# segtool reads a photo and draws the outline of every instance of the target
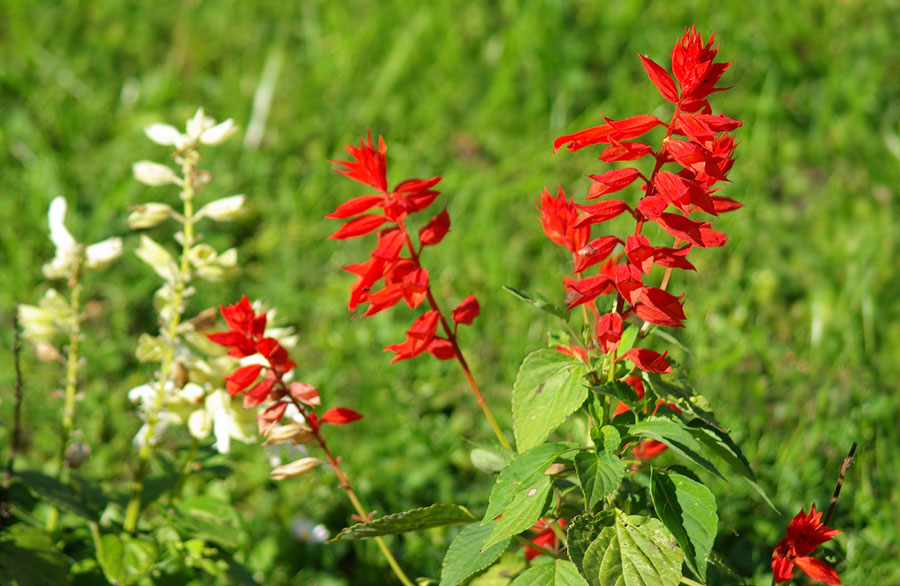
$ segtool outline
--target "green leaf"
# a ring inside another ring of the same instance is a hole
[[[558,559],[550,563],[534,565],[516,579],[511,586],[587,586],[574,565],[566,560]]]
[[[174,524],[184,538],[199,538],[216,544],[227,550],[232,550],[237,546],[240,523],[237,513],[230,503],[223,499],[216,497],[203,495],[186,499],[178,503],[176,510],[177,514],[173,518]]]
[[[551,349],[541,349],[527,355],[520,368],[513,389],[512,409],[514,430],[517,448],[520,453],[541,444],[556,427],[565,421],[568,416],[580,407],[586,398],[588,390],[584,379],[589,367],[576,359]]]
[[[554,304],[542,295],[524,291],[507,286],[503,286],[504,290],[510,293],[519,299],[531,304],[542,311],[561,318],[567,320],[568,316],[563,308]]]
[[[567,542],[568,556],[580,573],[584,575],[582,566],[585,553],[590,545],[599,535],[603,529],[612,525],[615,518],[614,512],[609,510],[598,513],[586,513],[574,517],[567,530]]]
[[[576,470],[585,499],[587,509],[591,510],[602,499],[613,492],[618,486],[624,476],[625,470],[625,465],[615,453],[621,438],[615,427],[607,425],[598,430],[604,445],[597,445],[597,452],[580,452],[575,455],[574,461]]]
[[[527,568],[527,563],[521,553],[506,552],[502,554],[499,560],[484,572],[473,578],[468,584],[468,586],[506,586],[510,584],[515,576]]]
[[[637,393],[632,386],[622,381],[617,381],[606,383],[602,385],[591,387],[591,390],[596,393],[614,398],[626,404],[628,407],[633,408],[637,405],[640,399]]]
[[[52,477],[37,471],[25,470],[15,474],[36,496],[49,502],[64,510],[89,520],[94,520],[98,518],[102,509],[105,505],[105,498],[97,488],[78,478],[73,478],[73,485],[67,485]]]
[[[652,416],[630,427],[628,433],[633,436],[653,439],[664,443],[675,452],[685,458],[689,459],[720,478],[724,478],[711,462],[702,455],[703,447],[680,422],[662,417]]]
[[[157,551],[155,543],[123,533],[121,535],[107,534],[102,536],[98,548],[98,560],[107,579],[115,584],[126,586],[137,582],[149,573],[156,558]]]
[[[715,498],[706,486],[686,476],[673,473],[666,474],[656,471],[651,474],[650,494],[656,513],[678,542],[683,550],[688,565],[701,580],[705,581],[707,564],[716,535],[718,518]]]
[[[545,474],[548,467],[560,456],[572,448],[567,444],[542,444],[519,456],[499,474],[491,493],[488,509],[482,523],[487,523],[502,514],[493,532],[484,544],[486,548],[503,539],[519,533],[530,527],[539,519],[545,508],[552,481],[551,477]]]
[[[18,523],[4,529],[0,537],[0,584],[11,586],[57,586],[68,583],[67,577],[71,560],[55,548],[52,538],[40,529]]]
[[[632,325],[626,325],[625,329],[623,330],[617,350],[619,356],[623,355],[628,351],[633,348],[637,340],[637,337],[640,331],[639,327]]]
[[[442,566],[440,586],[455,586],[474,574],[486,568],[499,558],[509,545],[511,538],[503,540],[488,548],[482,549],[487,539],[494,530],[496,522],[492,521],[486,524],[474,523],[464,528],[452,542],[444,558]]]
[[[678,543],[659,520],[640,516],[628,516],[616,508],[614,525],[603,529],[586,551],[583,560],[583,574],[591,586],[676,586],[680,581],[683,555]]]
[[[711,451],[728,463],[730,467],[744,478],[756,491],[760,496],[776,513],[780,513],[763,489],[757,482],[755,475],[743,453],[727,432],[702,419],[693,419],[688,424],[688,431]]]
[[[476,519],[464,506],[452,504],[435,504],[428,507],[419,508],[382,517],[366,523],[359,523],[346,528],[327,543],[373,538],[377,536],[410,532],[430,528],[473,523]]]
[[[483,448],[474,448],[470,454],[470,459],[474,467],[483,472],[492,473],[499,472],[509,464],[511,460],[511,453],[507,451],[494,450]]]

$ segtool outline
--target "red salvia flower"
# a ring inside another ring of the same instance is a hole
[[[533,526],[532,530],[537,531],[537,534],[529,541],[533,544],[551,550],[558,547],[558,538],[556,534],[550,526],[553,523],[557,523],[560,529],[564,529],[567,523],[564,519],[559,519],[555,521],[549,521],[542,519]],[[521,546],[525,548],[525,558],[530,561],[544,553],[523,543]]]
[[[812,579],[832,585],[841,585],[837,572],[823,562],[810,556],[818,546],[830,540],[841,531],[825,526],[820,520],[823,513],[817,511],[813,504],[808,514],[801,510],[793,519],[786,529],[786,535],[778,543],[772,555],[772,568],[776,583],[792,580],[795,564]]]

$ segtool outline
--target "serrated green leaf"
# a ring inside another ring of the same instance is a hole
[[[566,320],[568,316],[563,308],[552,303],[544,296],[539,294],[526,292],[509,286],[504,286],[503,289],[519,299],[531,304],[542,311]]]
[[[464,528],[452,542],[444,558],[442,566],[440,586],[455,586],[474,574],[486,568],[499,558],[509,545],[511,538],[502,541],[482,551],[482,547],[495,528],[496,522],[492,521],[486,524],[474,523]]]
[[[558,559],[550,563],[534,565],[516,579],[511,586],[588,586],[579,574],[577,569],[570,561]]]
[[[177,514],[173,518],[173,523],[184,538],[199,538],[219,545],[227,550],[234,549],[237,544],[240,527],[239,517],[232,505],[225,500],[217,497],[207,496],[195,496],[179,502],[175,509]]]
[[[603,529],[612,525],[615,518],[614,512],[608,510],[598,513],[587,513],[579,515],[573,518],[567,529],[567,548],[569,558],[581,575],[585,575],[582,568],[584,555],[589,546],[599,535]]]
[[[448,526],[473,523],[476,519],[464,506],[452,504],[435,504],[428,507],[419,508],[382,517],[367,523],[359,523],[344,529],[337,535],[327,543],[365,539],[383,535],[396,534],[436,527]]]
[[[681,546],[688,565],[701,580],[705,581],[707,564],[716,534],[718,521],[715,498],[706,486],[686,476],[672,473],[667,474],[656,471],[651,476],[650,494],[656,513]]]
[[[98,560],[106,578],[110,581],[121,586],[126,586],[137,582],[149,573],[155,560],[157,551],[155,544],[149,541],[131,536],[124,533],[120,535],[106,534],[101,537],[98,549]]]
[[[664,417],[652,416],[630,427],[628,433],[633,436],[653,439],[664,443],[677,454],[692,461],[720,478],[724,478],[711,462],[703,456],[703,445],[695,439],[687,429],[679,422]]]
[[[570,444],[560,443],[543,444],[517,456],[508,466],[501,471],[492,489],[487,510],[482,523],[488,523],[504,512],[507,507],[516,495],[525,493],[549,480],[549,476],[545,474],[548,467],[561,455],[572,448]]]
[[[575,455],[574,461],[576,470],[586,502],[586,507],[589,511],[602,499],[613,492],[618,486],[624,476],[625,465],[615,453],[621,439],[617,430],[612,426],[606,425],[599,430],[599,435],[602,440],[602,445],[597,445],[597,452],[580,452]]]
[[[5,528],[0,535],[0,584],[12,586],[56,586],[67,583],[67,577],[71,560],[55,548],[52,538],[42,530],[19,523]]]
[[[502,554],[499,560],[482,573],[473,578],[468,584],[468,586],[506,586],[510,584],[515,577],[527,567],[527,563],[521,553],[506,552]]]
[[[484,547],[488,547],[505,539],[518,534],[533,526],[543,515],[548,506],[551,486],[552,482],[550,476],[545,476],[542,480],[526,492],[517,493],[504,510],[502,515],[497,521],[496,527],[485,543]]]
[[[616,508],[614,525],[603,529],[586,551],[583,560],[583,574],[591,586],[674,586],[680,582],[683,555],[678,543],[659,520],[640,516],[628,516]]]
[[[565,421],[567,417],[581,406],[588,394],[584,378],[589,368],[577,359],[550,349],[541,349],[527,355],[520,368],[513,389],[512,407],[513,411],[513,424],[517,448],[520,453],[542,443],[555,428]]]
[[[613,381],[615,382],[606,383],[602,385],[590,387],[592,391],[599,394],[614,398],[624,403],[630,408],[634,408],[640,400],[637,393],[632,386],[622,381]]]
[[[693,419],[688,424],[688,429],[691,434],[710,450],[727,463],[750,484],[774,512],[779,513],[779,511],[771,501],[766,493],[758,483],[749,463],[738,446],[731,438],[727,432],[702,419]]]

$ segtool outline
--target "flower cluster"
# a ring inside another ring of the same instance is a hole
[[[772,569],[776,583],[792,580],[795,564],[812,579],[832,585],[841,585],[837,572],[823,562],[810,556],[818,546],[830,540],[841,531],[826,526],[820,520],[823,512],[817,512],[814,504],[808,514],[802,509],[792,520],[786,529],[786,535],[778,543],[772,555]]]
[[[682,327],[685,319],[681,298],[666,291],[672,269],[695,270],[686,257],[694,247],[721,247],[728,241],[725,235],[711,228],[711,221],[692,217],[700,212],[713,216],[739,208],[740,204],[728,198],[715,195],[733,163],[734,139],[729,133],[743,123],[711,112],[707,96],[723,89],[714,87],[730,63],[713,63],[717,52],[712,37],[706,44],[692,26],[671,52],[673,76],[649,58],[640,56],[647,73],[663,98],[675,105],[669,124],[652,115],[640,115],[618,121],[604,117],[604,124],[558,138],[554,143],[555,151],[565,145],[572,151],[598,144],[606,145],[599,158],[606,163],[651,159],[653,167],[649,174],[635,167],[622,167],[594,175],[586,200],[594,200],[622,190],[639,180],[642,194],[636,205],[617,199],[604,199],[596,203],[576,204],[560,187],[555,198],[546,189],[538,202],[544,232],[554,242],[566,248],[573,257],[573,275],[565,278],[567,310],[584,304],[592,319],[593,344],[601,353],[615,356],[626,321],[668,327]],[[653,373],[672,372],[666,355],[644,348],[629,348],[618,360],[627,359],[638,369]],[[635,221],[634,232],[622,238],[611,235],[591,237],[591,228],[628,212]],[[651,222],[673,238],[671,245],[654,245],[644,229]],[[665,136],[656,150],[649,143],[634,140],[657,127],[665,127]],[[654,265],[666,269],[659,286],[644,284]],[[616,296],[609,313],[599,311],[596,299],[608,293]],[[596,275],[584,271],[599,264]]]
[[[424,247],[438,244],[450,229],[450,217],[444,209],[418,231],[418,246],[414,243],[404,222],[408,216],[422,211],[432,204],[440,192],[433,189],[442,178],[409,179],[400,183],[390,190],[387,182],[386,145],[380,136],[376,149],[370,135],[356,147],[349,144],[346,149],[353,161],[333,161],[344,168],[337,172],[375,189],[377,193],[356,197],[342,204],[326,218],[349,220],[329,238],[344,239],[363,236],[378,231],[376,247],[367,261],[343,267],[357,277],[350,294],[349,309],[353,313],[362,302],[369,305],[363,317],[376,314],[395,305],[402,299],[413,310],[427,300],[431,309],[416,319],[408,331],[405,342],[390,345],[384,349],[395,353],[392,362],[412,358],[426,351],[441,360],[457,358],[459,350],[455,343],[455,328],[460,324],[470,324],[479,313],[479,304],[471,294],[452,311],[454,327],[450,328],[431,294],[428,271],[420,264],[420,255]],[[437,336],[438,325],[443,325],[446,337]],[[384,285],[374,291],[380,281]]]
[[[256,313],[246,296],[232,306],[223,306],[219,308],[230,330],[206,335],[210,341],[229,348],[228,356],[250,360],[225,378],[226,390],[233,397],[243,392],[243,408],[250,409],[267,402],[271,403],[257,419],[260,434],[268,437],[267,443],[281,443],[289,441],[298,444],[320,441],[319,430],[322,423],[341,425],[361,419],[362,415],[350,409],[342,407],[332,408],[318,416],[312,411],[321,404],[320,392],[311,384],[295,381],[287,383],[285,379],[297,365],[280,342],[275,338],[266,336],[266,313]],[[295,406],[305,421],[278,426],[284,418],[290,405]],[[295,476],[310,469],[294,470],[295,466],[291,470],[299,473],[283,475],[283,470],[278,473],[280,477]],[[303,466],[309,465],[310,459],[303,459]]]

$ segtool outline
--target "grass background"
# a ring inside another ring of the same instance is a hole
[[[467,451],[492,437],[454,366],[423,359],[389,367],[381,347],[400,340],[413,315],[400,309],[366,320],[350,320],[345,303],[351,279],[339,267],[365,258],[371,243],[326,241],[336,223],[321,219],[339,203],[366,190],[334,174],[329,163],[370,128],[388,141],[389,181],[439,174],[454,229],[426,258],[439,297],[448,307],[475,291],[484,313],[461,337],[490,402],[508,429],[510,388],[522,357],[545,344],[549,322],[501,290],[506,284],[559,297],[567,260],[542,235],[533,205],[542,187],[561,183],[570,193],[584,194],[587,174],[601,171],[594,151],[550,153],[554,137],[599,123],[601,113],[618,118],[643,113],[670,115],[639,64],[638,51],[667,65],[669,50],[690,23],[721,41],[720,59],[734,62],[724,81],[735,89],[712,97],[714,110],[745,121],[727,195],[746,205],[716,223],[731,238],[726,249],[694,252],[698,274],[678,275],[671,290],[686,290],[687,329],[676,334],[688,351],[674,350],[696,388],[708,396],[743,448],[783,515],[773,515],[740,482],[714,484],[723,520],[716,546],[743,572],[763,582],[772,547],[791,516],[814,501],[825,508],[843,457],[853,440],[861,445],[831,525],[844,531],[832,548],[844,583],[900,584],[900,451],[900,314],[898,268],[900,157],[900,54],[896,50],[900,3],[799,0],[793,3],[699,2],[413,2],[409,0],[275,3],[244,1],[154,3],[3,0],[0,26],[0,313],[2,329],[0,439],[6,447],[12,410],[11,318],[14,299],[34,303],[46,287],[39,266],[53,255],[44,216],[51,197],[63,193],[70,203],[69,227],[84,242],[121,234],[131,250],[138,240],[125,224],[128,206],[147,201],[176,202],[175,190],[145,188],[131,179],[131,162],[167,156],[141,134],[143,126],[158,121],[180,124],[201,104],[210,115],[248,126],[257,89],[271,81],[272,103],[258,149],[244,147],[243,134],[209,153],[205,162],[215,177],[209,196],[246,192],[253,212],[240,222],[205,232],[216,247],[239,246],[241,277],[216,286],[200,283],[191,310],[233,301],[242,293],[271,301],[301,332],[300,372],[333,403],[352,405],[368,417],[333,440],[367,504],[387,513],[436,502],[457,502],[483,512],[490,480],[472,468]],[[241,510],[246,562],[266,584],[378,584],[385,570],[372,544],[317,546],[296,542],[289,533],[294,517],[312,518],[337,532],[351,509],[324,473],[277,485],[268,482],[261,449],[237,449],[232,473],[211,483]],[[150,297],[157,278],[131,254],[112,270],[90,278],[89,364],[79,422],[93,451],[85,473],[120,484],[129,478],[130,438],[139,425],[124,394],[151,374],[132,358],[138,333],[155,329]],[[27,354],[25,416],[29,445],[23,464],[40,465],[54,450],[60,402],[52,396],[63,370]],[[392,541],[403,566],[434,577],[453,532],[433,531]],[[151,231],[158,240],[171,235],[161,228]]]

